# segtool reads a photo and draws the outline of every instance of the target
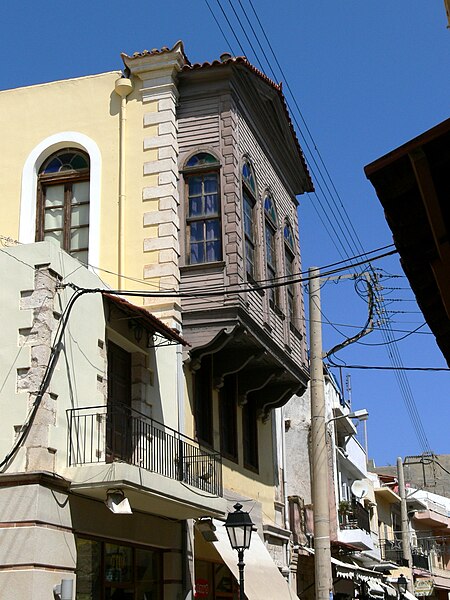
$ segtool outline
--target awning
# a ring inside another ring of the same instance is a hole
[[[397,590],[391,585],[387,583],[381,583],[381,586],[385,589],[388,596],[395,598],[399,597],[398,596]]]
[[[245,569],[244,573],[245,583],[245,594],[248,600],[265,600],[269,599],[290,600],[299,598],[290,589],[286,581],[273,561],[263,542],[257,533],[253,531],[250,547],[244,554]],[[238,582],[239,580],[239,573],[237,565],[237,553],[232,548],[223,522],[214,519],[214,524],[216,528],[215,534],[218,540],[212,543]]]
[[[416,596],[415,596],[411,593],[408,591],[406,591],[402,593],[402,596],[408,600],[418,600]]]
[[[381,583],[379,583],[373,580],[368,580],[367,583],[367,591],[369,598],[376,598],[374,599],[381,598],[385,599],[385,591],[381,585]]]

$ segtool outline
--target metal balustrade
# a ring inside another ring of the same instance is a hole
[[[394,540],[383,540],[380,546],[381,555],[383,559],[397,564],[401,566],[405,566],[406,562],[403,556],[403,546],[401,538]],[[429,551],[426,549],[419,546],[417,547],[411,547],[412,562],[412,566],[426,570],[430,570],[429,559]]]
[[[222,462],[220,453],[201,448],[196,441],[159,422],[123,405],[111,404],[79,409],[68,409],[67,414],[69,431],[68,448],[68,458],[69,466],[104,463],[121,461],[187,484],[215,496],[222,496]]]
[[[370,515],[368,510],[358,502],[353,501],[347,511],[339,515],[340,527],[342,530],[353,529],[359,529],[370,533]]]

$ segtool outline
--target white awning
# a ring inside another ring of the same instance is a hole
[[[413,594],[408,591],[406,591],[402,593],[403,597],[407,599],[408,600],[419,600]]]
[[[397,591],[392,585],[383,582],[381,585],[386,591],[387,595],[391,597],[396,598],[398,597]]]
[[[286,600],[298,599],[295,593],[291,591],[286,581],[273,561],[263,542],[257,533],[253,531],[250,547],[244,554],[245,571],[244,569],[245,593],[248,600],[265,600],[269,599]],[[214,519],[214,524],[216,528],[215,534],[218,540],[212,543],[238,582],[239,580],[239,573],[237,565],[237,552],[231,548],[228,536],[223,522]]]
[[[385,595],[385,591],[381,585],[377,582],[373,580],[368,580],[367,583],[368,590],[368,594],[369,598],[383,598],[384,600]]]

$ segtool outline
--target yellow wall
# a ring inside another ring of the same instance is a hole
[[[114,84],[121,72],[116,71],[102,74],[9,90],[0,92],[0,112],[8,118],[3,122],[0,143],[1,164],[0,193],[2,204],[2,218],[0,235],[19,239],[19,222],[23,167],[30,153],[47,138],[53,135],[70,131],[85,135],[92,139],[98,147],[101,155],[100,230],[100,254],[99,265],[104,271],[99,272],[102,279],[113,287],[117,287],[117,276],[105,272],[117,273],[118,263],[118,186],[120,97],[114,92]],[[124,271],[128,277],[142,279],[144,265],[152,260],[144,256],[143,247],[144,236],[142,190],[152,176],[143,177],[143,160],[150,160],[153,150],[143,151],[143,109],[139,91],[135,89],[128,98],[126,134],[126,207],[125,236],[126,259]],[[157,110],[157,102],[145,104],[145,112]],[[130,282],[125,287],[136,289],[138,283]]]

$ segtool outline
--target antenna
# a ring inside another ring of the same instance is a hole
[[[354,496],[359,500],[360,500],[366,496],[367,496],[369,490],[369,486],[367,480],[355,480],[352,485],[351,487],[351,491]]]
[[[348,395],[349,406],[351,407],[351,403],[352,397],[351,399],[352,391],[351,380],[351,376],[352,375],[348,374],[346,376],[346,388]]]

